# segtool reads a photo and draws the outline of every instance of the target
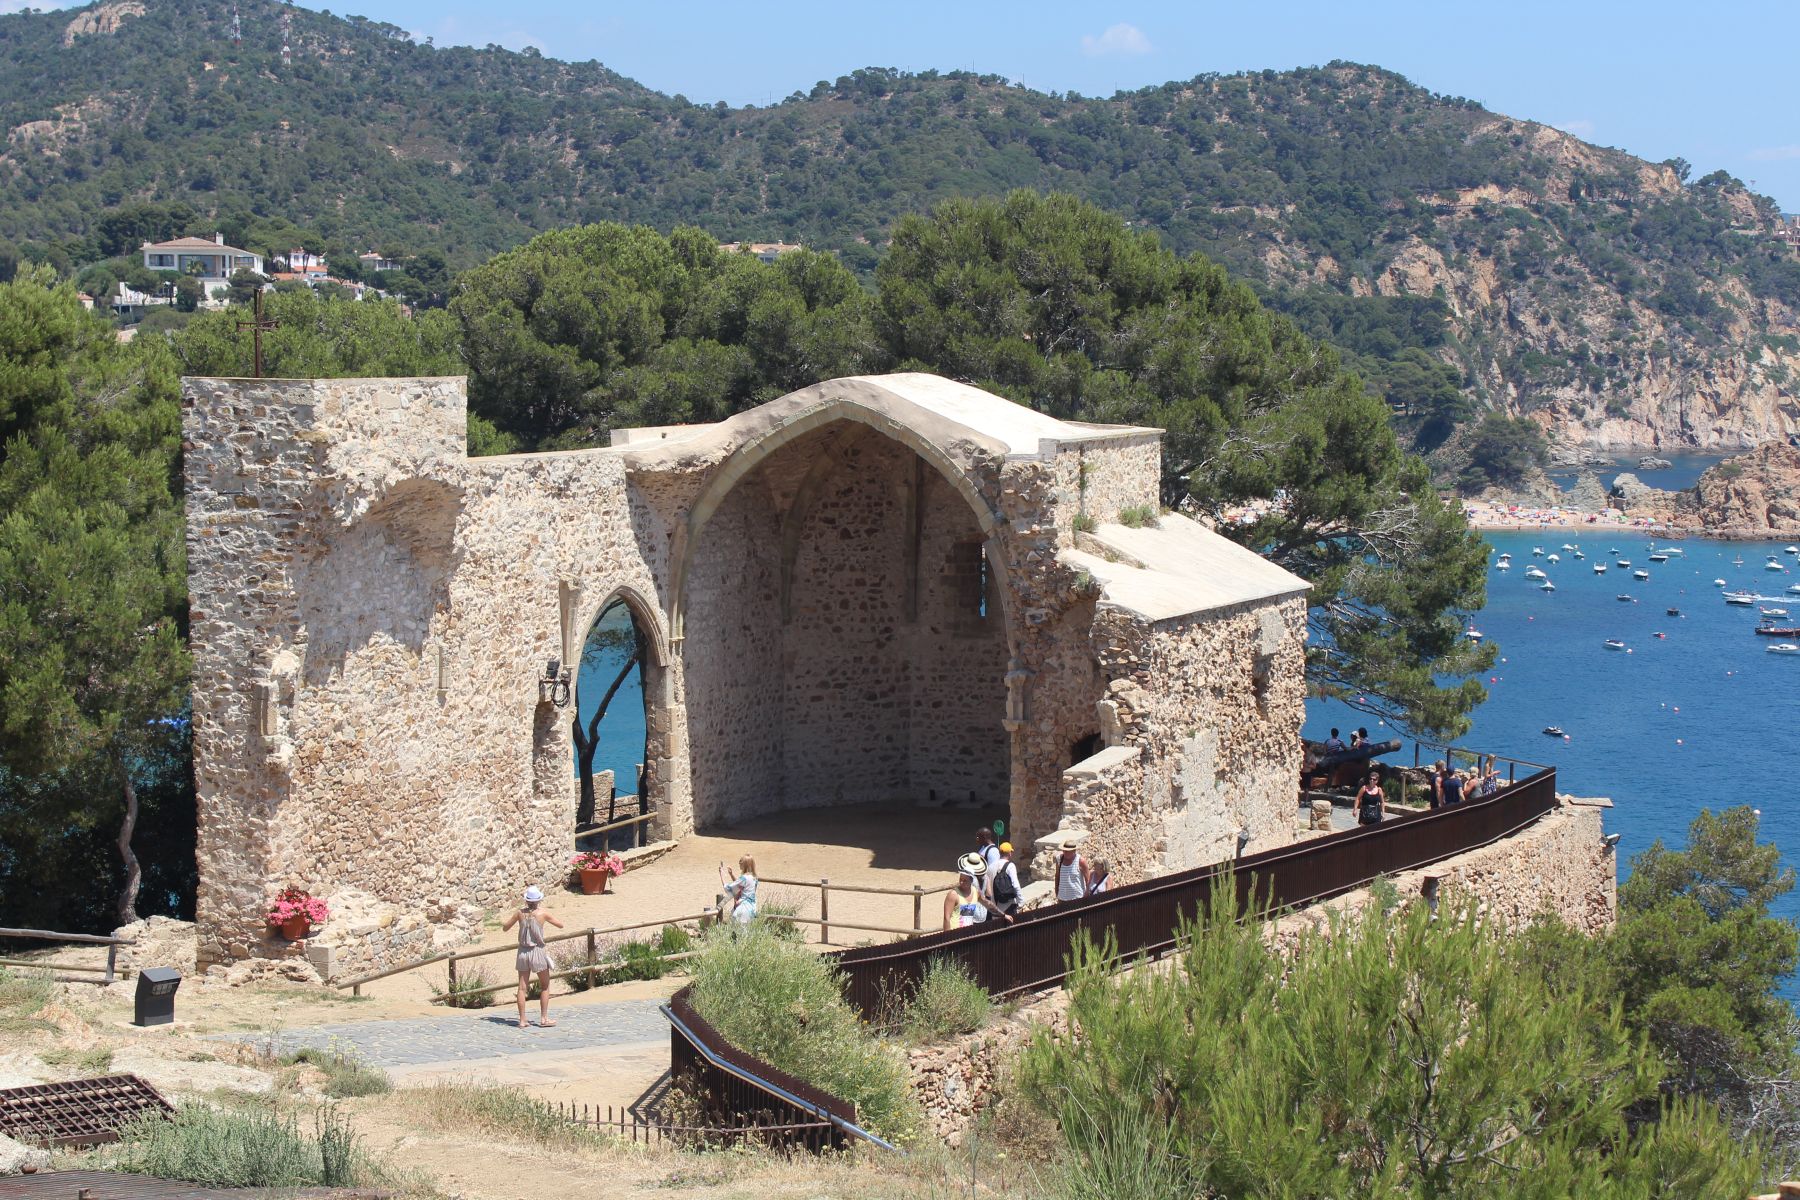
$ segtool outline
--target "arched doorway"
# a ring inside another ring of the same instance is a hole
[[[653,706],[660,701],[666,654],[654,611],[632,588],[617,588],[602,601],[588,624],[574,665],[574,698],[567,713],[577,795],[575,822],[578,831],[650,813],[656,806],[658,743],[651,735]],[[650,831],[634,826],[612,842],[634,843]]]
[[[694,822],[700,828],[785,809],[864,804],[951,802],[1010,809],[1011,748],[1006,727],[1009,644],[1003,571],[991,540],[996,519],[940,452],[902,430],[880,428],[846,410],[838,420],[810,420],[738,450],[698,500],[680,564],[676,616],[680,627]]]

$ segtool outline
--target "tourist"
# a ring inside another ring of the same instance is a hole
[[[1370,735],[1366,727],[1359,727],[1354,733],[1351,744],[1352,749],[1362,748],[1367,747],[1370,743]]]
[[[986,868],[986,873],[982,880],[984,892],[991,897],[991,887],[999,869],[1001,855],[990,827],[984,825],[978,827],[975,834],[977,844],[974,852],[981,858]]]
[[[1056,883],[1056,899],[1060,902],[1076,900],[1086,897],[1089,879],[1088,867],[1077,851],[1078,839],[1066,836],[1058,844],[1059,854]]]
[[[984,922],[989,915],[981,882],[987,871],[987,864],[980,854],[972,852],[961,855],[957,863],[958,877],[956,885],[945,895],[943,925],[944,931],[967,927]]]
[[[1372,825],[1381,823],[1384,818],[1385,793],[1381,787],[1379,771],[1371,771],[1364,786],[1358,792],[1354,801],[1359,825]]]
[[[1330,735],[1325,742],[1324,747],[1326,754],[1332,754],[1343,753],[1346,748],[1338,729],[1334,727],[1330,731]]]
[[[1452,768],[1446,774],[1443,783],[1444,801],[1445,807],[1459,805],[1463,802],[1466,781],[1460,772]]]
[[[1438,760],[1434,764],[1430,778],[1431,793],[1429,803],[1429,808],[1436,809],[1443,806],[1445,799],[1444,784],[1447,776],[1446,765],[1443,760]]]
[[[987,893],[991,902],[990,918],[996,916],[1006,923],[1011,923],[1019,913],[1022,901],[1022,889],[1012,857],[1013,847],[1010,842],[1003,842],[998,845],[999,865],[989,873]]]
[[[731,903],[729,915],[731,921],[740,926],[748,925],[757,914],[757,889],[758,883],[754,858],[747,854],[738,859],[739,875],[734,879],[730,877],[728,869],[722,860],[719,864],[720,877]]]
[[[1098,895],[1110,890],[1110,865],[1107,859],[1096,859],[1093,863],[1089,873],[1088,888],[1088,895]]]
[[[503,931],[511,929],[516,922],[519,928],[516,964],[519,978],[517,996],[518,1028],[528,1028],[526,1013],[530,975],[537,974],[539,989],[540,1027],[552,1027],[557,1023],[548,1016],[552,964],[546,947],[543,925],[548,924],[562,929],[562,923],[546,909],[540,908],[544,896],[540,888],[534,885],[526,888],[524,894],[524,907],[515,911],[507,917],[502,926]]]

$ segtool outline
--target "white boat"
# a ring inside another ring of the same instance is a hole
[[[1552,564],[1561,562],[1560,557],[1557,553],[1552,553],[1547,556],[1547,561]]]
[[[1718,578],[1713,581],[1715,586],[1722,587],[1726,586],[1726,580],[1722,578]]]
[[[1766,647],[1766,653],[1790,655],[1800,655],[1800,646],[1793,643],[1778,643]]]
[[[1479,642],[1483,639],[1484,635],[1477,629],[1472,626],[1465,631],[1465,636],[1472,641]]]
[[[1593,572],[1597,575],[1604,575],[1608,567],[1603,563],[1596,563],[1593,567]]]
[[[1758,598],[1754,593],[1727,593],[1724,598],[1726,604],[1740,606],[1750,606],[1756,603]]]
[[[1634,572],[1634,578],[1640,581],[1647,581],[1650,577],[1649,571],[1640,569]]]
[[[1510,570],[1511,564],[1509,560],[1501,559],[1496,565],[1495,570],[1504,571]]]
[[[1800,556],[1800,546],[1792,545],[1785,546],[1785,553],[1796,556]]]
[[[1543,556],[1545,552],[1542,547],[1534,547],[1531,552],[1533,557],[1539,557]]]
[[[1536,566],[1527,569],[1526,574],[1526,578],[1541,580],[1547,578],[1546,573]]]
[[[1668,561],[1668,554],[1658,552],[1652,553],[1648,556],[1648,560],[1653,563],[1660,563]]]
[[[1789,585],[1786,591],[1791,594],[1800,594],[1800,584]]]
[[[1512,556],[1510,551],[1503,551],[1498,555],[1499,559],[1503,561],[1510,560]]]
[[[1546,578],[1539,586],[1539,590],[1550,592],[1555,591],[1555,585]]]
[[[1775,572],[1785,572],[1787,567],[1772,557],[1765,563],[1765,570]]]
[[[1578,560],[1585,560],[1585,554],[1578,550],[1574,552],[1574,557]]]
[[[1625,641],[1614,639],[1609,639],[1604,643],[1607,650],[1622,651],[1627,649]]]
[[[1577,547],[1572,544],[1566,543],[1562,545],[1561,549],[1565,551],[1574,551]]]
[[[1621,558],[1616,561],[1615,565],[1621,568],[1628,568],[1632,565],[1630,560]]]
[[[1740,554],[1732,559],[1732,565],[1737,566],[1743,566],[1745,561]]]
[[[1659,552],[1674,556],[1681,556],[1685,553],[1681,547],[1665,547]]]
[[[1777,617],[1784,617],[1789,615],[1788,609],[1777,607],[1764,607],[1759,610],[1762,616]]]

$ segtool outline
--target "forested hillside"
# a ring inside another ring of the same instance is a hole
[[[241,45],[226,0],[117,0],[85,10],[0,16],[0,241],[0,255],[46,260],[67,271],[133,248],[145,237],[218,229],[255,249],[278,250],[297,237],[343,252],[377,247],[466,268],[542,229],[593,220],[699,225],[720,239],[788,240],[837,251],[865,277],[879,259],[893,219],[957,195],[996,194],[1015,187],[1073,192],[1158,232],[1178,251],[1203,250],[1344,351],[1430,446],[1478,406],[1535,414],[1556,438],[1593,443],[1737,444],[1800,429],[1800,258],[1771,238],[1774,207],[1719,172],[1687,183],[1687,163],[1653,165],[1460,99],[1437,97],[1384,70],[1353,65],[1194,79],[1101,100],[1030,92],[995,77],[859,71],[767,108],[705,107],[655,93],[598,64],[565,64],[528,52],[428,48],[390,26],[253,0],[241,1]]]

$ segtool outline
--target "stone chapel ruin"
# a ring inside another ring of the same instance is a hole
[[[471,937],[482,909],[565,872],[577,797],[567,715],[541,685],[549,659],[573,666],[597,614],[622,599],[646,637],[647,788],[664,839],[782,808],[985,800],[1005,804],[1015,844],[1078,825],[1123,881],[1280,844],[1294,836],[1307,583],[1177,514],[1131,528],[1118,515],[1158,505],[1160,431],[1064,422],[935,375],[902,374],[825,381],[713,425],[619,430],[605,449],[468,458],[462,378],[293,381],[187,379],[184,393],[202,963],[296,953],[264,926],[269,898],[292,883],[330,899],[366,894],[400,915],[373,928],[331,929],[340,970],[401,961]]]

